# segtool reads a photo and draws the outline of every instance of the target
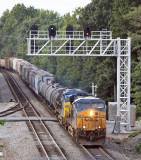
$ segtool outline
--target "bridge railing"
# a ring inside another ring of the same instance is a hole
[[[55,35],[54,39],[59,39],[59,40],[63,39],[62,40],[70,38],[70,39],[74,40],[89,39],[112,39],[112,32],[110,31],[92,31],[91,33],[91,37],[88,37],[84,36],[84,31],[71,31],[71,36],[69,33],[70,31],[66,32],[68,31],[56,31],[56,37]],[[50,39],[48,31],[36,31],[36,34],[35,32],[31,30],[29,36],[29,38],[32,38],[37,39],[35,38],[42,39]]]

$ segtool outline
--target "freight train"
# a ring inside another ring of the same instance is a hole
[[[87,92],[77,89],[72,89],[61,86],[60,84],[55,82],[54,75],[38,68],[32,64],[24,60],[11,57],[7,57],[4,59],[0,59],[0,67],[17,72],[21,77],[38,96],[42,98],[47,105],[54,111],[59,121],[65,128],[80,144],[85,145],[101,145],[105,142],[106,132],[106,111],[105,102],[98,98],[92,97],[94,96],[89,96]]]

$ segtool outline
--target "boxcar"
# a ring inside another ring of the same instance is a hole
[[[0,59],[0,68],[5,68],[5,59]]]

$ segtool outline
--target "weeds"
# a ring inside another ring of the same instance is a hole
[[[137,117],[137,121],[140,121],[141,119],[141,117]]]
[[[136,150],[140,152],[141,154],[141,144],[139,144],[136,148]]]
[[[7,120],[0,120],[0,125],[4,126],[4,125],[6,121]]]
[[[128,136],[130,137],[134,137],[138,135],[139,134],[141,134],[141,131],[137,131],[139,132],[135,132],[132,134]]]

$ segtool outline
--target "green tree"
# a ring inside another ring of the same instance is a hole
[[[80,16],[80,20],[79,23],[80,23],[82,27],[86,25],[90,25],[92,28],[92,30],[97,30],[101,31],[103,29],[108,29],[109,31],[109,26],[108,22],[111,16],[112,12],[112,8],[113,0],[92,0],[92,2],[85,7],[83,8],[82,13]]]
[[[128,34],[132,39],[132,56],[131,54],[132,62],[132,84],[131,88],[132,94],[132,102],[137,105],[137,116],[141,116],[141,6],[136,7],[138,8],[132,8],[132,11],[131,11],[126,15],[124,17],[128,23],[126,24],[129,26],[128,29]]]
[[[137,59],[139,60],[137,63],[136,67],[134,68],[134,72],[132,74],[132,95],[134,104],[138,105],[137,106],[137,116],[141,116],[141,57]]]
[[[123,17],[133,8],[131,7],[138,6],[140,3],[141,5],[141,1],[131,0],[114,0],[113,7],[113,9],[110,21],[109,22],[111,31],[113,32],[113,36],[116,38],[118,37],[123,38],[127,38],[128,34],[127,36],[127,30],[128,30],[130,26],[128,25],[127,24],[127,20]]]

